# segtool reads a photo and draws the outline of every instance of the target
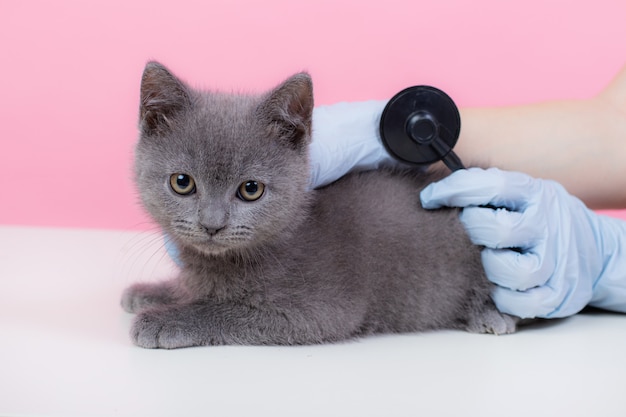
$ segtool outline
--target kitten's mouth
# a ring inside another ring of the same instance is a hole
[[[194,241],[192,242],[187,239],[184,244],[187,247],[197,253],[201,254],[205,256],[213,256],[222,255],[232,249],[231,247],[226,245],[215,242],[211,239],[204,241]]]
[[[214,235],[208,234],[199,239],[191,243],[194,248],[199,251],[205,254],[212,255],[220,254],[225,252],[230,249],[230,246],[220,241],[220,239]]]
[[[179,236],[180,240],[186,245],[191,247],[196,251],[209,256],[221,255],[227,252],[238,249],[239,245],[235,244],[226,236],[221,236],[218,234],[201,234],[203,235],[185,236]]]
[[[192,248],[196,251],[206,255],[218,255],[223,254],[229,251],[237,251],[248,245],[253,237],[253,232],[251,228],[246,226],[229,226],[216,230],[207,230],[206,228],[196,226],[186,221],[179,221],[173,223],[173,233],[177,238],[181,245],[187,246]]]

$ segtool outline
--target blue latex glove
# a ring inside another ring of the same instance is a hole
[[[311,188],[316,188],[330,183],[340,178],[347,173],[353,171],[374,169],[386,165],[395,165],[399,164],[386,152],[379,135],[379,127],[381,115],[387,102],[383,101],[367,101],[361,102],[339,103],[327,106],[319,106],[313,110],[313,125],[312,142],[310,146],[311,178]]]
[[[164,237],[164,243],[167,253],[174,262],[174,263],[182,268],[183,264],[180,258],[180,253],[178,248],[171,239],[169,235],[165,234]]]
[[[422,205],[429,210],[444,206],[465,207],[459,216],[473,242],[484,246],[482,260],[488,279],[497,284],[493,294],[494,301],[500,311],[524,318],[553,318],[573,315],[588,305],[613,311],[626,312],[626,222],[594,213],[556,182],[538,179],[520,173],[474,168],[455,172],[448,177],[425,188],[421,194]],[[486,205],[502,207],[497,209],[482,207]]]

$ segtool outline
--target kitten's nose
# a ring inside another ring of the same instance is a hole
[[[226,227],[224,226],[211,226],[205,225],[203,224],[202,226],[204,230],[208,235],[213,236],[217,234],[220,231]]]
[[[201,228],[202,226],[208,235],[213,236],[225,228],[228,222],[228,211],[226,206],[217,201],[207,201],[203,203],[203,208],[199,216],[199,221]]]

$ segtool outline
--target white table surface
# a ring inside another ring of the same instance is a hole
[[[162,250],[160,236],[156,233],[25,228],[0,226],[0,416],[14,416],[340,416],[626,416],[626,315],[590,313],[531,327],[509,336],[474,335],[458,331],[374,337],[340,344],[306,347],[207,347],[176,350],[145,350],[132,345],[127,335],[132,316],[120,310],[119,299],[123,288],[135,281],[168,277],[174,269]]]

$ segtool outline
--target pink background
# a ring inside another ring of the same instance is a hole
[[[445,89],[462,106],[515,104],[547,99],[588,97],[599,91],[626,62],[626,2],[620,0],[570,1],[529,0],[522,2],[491,0],[394,1],[336,0],[296,1],[292,0],[136,1],[123,0],[67,1],[3,1],[0,6],[0,224],[132,229],[148,227],[131,182],[132,149],[135,141],[139,80],[145,61],[157,58],[196,86],[255,91],[267,89],[295,71],[308,70],[314,78],[317,104],[388,97],[407,86],[423,82]]]

